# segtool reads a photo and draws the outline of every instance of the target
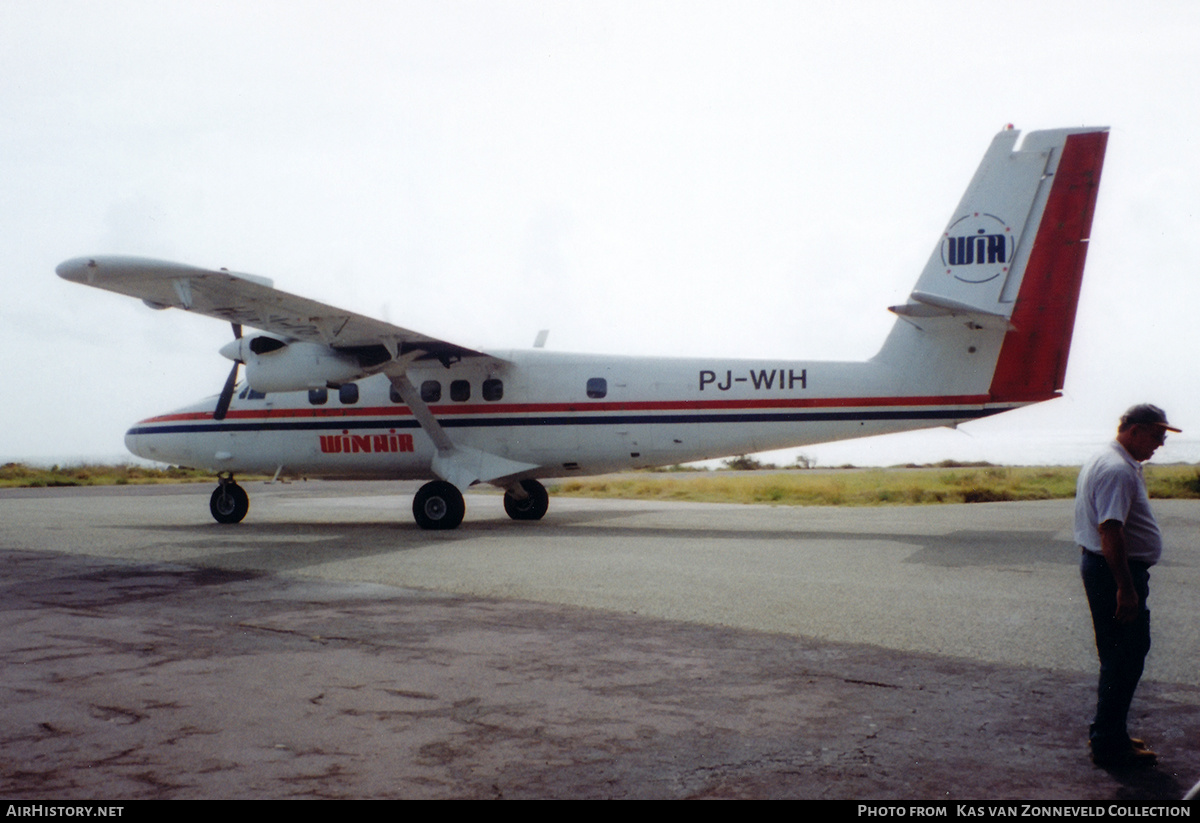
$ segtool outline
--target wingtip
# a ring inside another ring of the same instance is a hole
[[[72,282],[86,283],[89,279],[88,274],[95,269],[96,265],[94,258],[84,257],[76,257],[62,262],[56,267],[55,272],[59,277]]]

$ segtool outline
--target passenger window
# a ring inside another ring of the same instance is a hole
[[[421,399],[427,403],[434,403],[440,401],[442,393],[442,389],[440,381],[432,380],[422,382],[420,391]]]
[[[389,398],[392,403],[402,403],[403,399],[394,385],[391,385],[389,389]]]
[[[502,399],[503,395],[503,382],[499,379],[485,379],[482,385],[482,396],[485,401],[498,401]]]
[[[464,380],[456,380],[451,382],[450,387],[450,395],[452,401],[461,402],[468,400],[471,395],[470,385],[468,381]]]
[[[339,388],[339,400],[341,404],[348,405],[357,403],[359,399],[359,389],[356,383],[343,384]]]
[[[588,378],[586,386],[587,397],[595,399],[604,398],[607,393],[607,382],[605,378]]]
[[[328,390],[325,388],[320,388],[318,389],[310,389],[308,395],[310,404],[315,405],[325,405],[328,399]]]

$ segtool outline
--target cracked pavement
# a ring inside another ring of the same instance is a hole
[[[0,656],[5,670],[0,745],[0,794],[8,799],[265,798],[688,798],[979,799],[1178,799],[1200,772],[1200,686],[1174,678],[1144,681],[1135,705],[1139,730],[1163,754],[1160,768],[1121,775],[1096,769],[1088,762],[1082,732],[1095,688],[1091,671],[1002,662],[752,628],[739,620],[674,619],[646,613],[376,582],[374,573],[343,579],[234,562],[219,564],[116,557],[131,544],[127,533],[103,536],[104,524],[70,513],[16,523],[1,498]],[[379,557],[405,543],[403,533],[353,528],[352,557]],[[232,554],[214,543],[231,533],[198,521],[193,529],[226,559]],[[956,570],[970,551],[959,545],[941,566]],[[444,540],[432,549],[453,554],[458,544]]]

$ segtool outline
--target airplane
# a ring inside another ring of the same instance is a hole
[[[513,520],[540,520],[550,503],[543,479],[594,475],[967,422],[1061,395],[1108,132],[1104,127],[1034,131],[1023,137],[1010,125],[996,135],[905,303],[889,308],[897,317],[879,353],[865,362],[609,356],[530,350],[484,352],[278,290],[269,278],[136,257],[77,257],[56,267],[61,278],[139,298],[152,309],[174,308],[229,321],[235,338],[219,351],[234,364],[220,394],[133,425],[124,439],[131,453],[150,460],[207,469],[218,477],[209,510],[218,523],[237,524],[247,515],[250,500],[234,474],[428,480],[413,497],[413,517],[421,529],[455,529],[465,517],[463,491],[480,482],[504,489],[503,508]]]

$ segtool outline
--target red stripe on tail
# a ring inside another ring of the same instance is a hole
[[[1056,397],[1063,386],[1089,238],[1108,135],[1105,131],[1071,135],[1067,138],[1011,317],[1012,327],[1005,336],[990,389],[993,402],[1036,402]]]

